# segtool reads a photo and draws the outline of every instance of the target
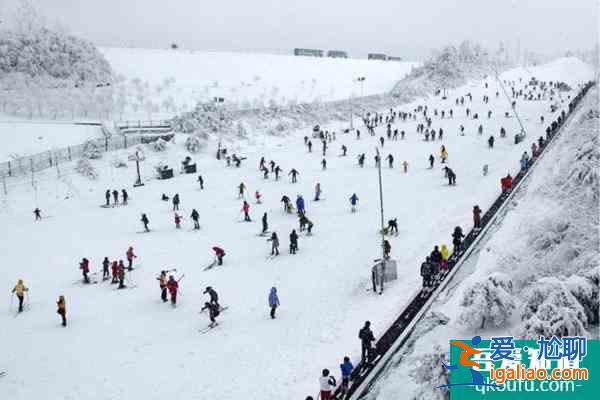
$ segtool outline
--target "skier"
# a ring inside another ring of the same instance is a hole
[[[389,241],[388,240],[384,240],[382,246],[383,246],[384,258],[389,259],[391,251],[391,245]]]
[[[204,291],[203,294],[207,294],[208,292],[210,299],[210,304],[214,305],[219,309],[221,308],[218,302],[218,294],[211,286],[207,286]]]
[[[146,214],[144,212],[141,217],[141,222],[142,222],[144,226],[145,232],[149,232],[150,231],[148,227],[149,221],[149,220]]]
[[[113,195],[114,205],[115,206],[119,205],[118,204],[118,198],[119,192],[117,190],[113,190],[112,195]]]
[[[128,203],[128,196],[129,198],[127,191],[124,189],[121,190],[122,195],[122,199],[123,205],[127,205]]]
[[[167,284],[167,288],[170,294],[171,298],[171,303],[174,308],[176,306],[178,287],[179,289],[178,281],[176,281],[173,275],[170,275]]]
[[[326,155],[327,145],[327,141],[325,140],[323,140],[322,145],[322,154],[324,158]]]
[[[341,374],[342,378],[341,389],[342,396],[345,396],[349,388],[349,384],[354,367],[350,360],[348,356],[344,357],[343,362],[340,366]]]
[[[308,150],[310,152],[312,152],[312,141],[309,140],[307,144]]]
[[[327,164],[327,162],[325,158],[323,158],[322,162],[321,160],[322,170],[326,170]]]
[[[356,210],[357,205],[359,200],[356,194],[354,192],[353,194],[349,199],[351,206],[351,212],[355,212]]]
[[[109,257],[105,257],[102,263],[103,269],[103,276],[102,280],[104,281],[109,279],[109,270],[110,262],[108,258]]]
[[[274,160],[271,160],[269,164],[270,164],[270,172],[274,172],[275,166],[276,164]]]
[[[387,154],[389,155],[385,158],[388,160],[389,168],[393,168],[393,163],[394,159],[392,155],[393,154]]]
[[[300,215],[305,214],[305,203],[303,198],[302,195],[298,195],[297,198],[296,203],[297,213]]]
[[[128,269],[129,271],[133,270],[133,266],[132,266],[134,257],[135,258],[137,258],[137,256],[134,252],[134,250],[132,246],[130,246],[127,251],[126,253],[126,257],[128,261]]]
[[[397,235],[398,235],[398,231],[397,218],[395,218],[388,221],[388,233],[391,235],[395,233]]]
[[[529,156],[527,152],[525,151],[522,155],[521,159],[520,160],[521,170],[525,170],[528,168],[529,164]]]
[[[255,192],[255,196],[256,204],[262,204],[262,202],[261,197],[262,197],[261,193],[257,190]]]
[[[495,140],[493,135],[491,135],[488,140],[488,143],[489,149],[493,149],[494,144],[494,140]]]
[[[322,375],[319,379],[320,389],[320,400],[333,400],[332,394],[332,390],[336,388],[336,382],[334,377],[330,375],[330,371],[327,369],[323,369]]]
[[[225,255],[225,251],[221,248],[217,246],[215,246],[212,248],[215,253],[215,255],[217,259],[217,265],[222,265],[223,263],[223,258]]]
[[[374,158],[375,162],[375,167],[379,167],[380,165],[380,157],[377,153]]]
[[[364,166],[365,158],[365,153],[358,155],[358,163],[361,168],[365,167]]]
[[[426,261],[422,263],[420,271],[420,275],[422,276],[423,281],[422,285],[424,289],[430,287],[431,283],[431,277],[432,267],[430,263],[430,257],[426,257]]]
[[[441,156],[441,163],[445,163],[448,157],[448,153],[445,147],[445,146],[442,145],[440,154]]]
[[[277,235],[276,232],[272,232],[271,237],[266,241],[270,241],[272,243],[271,256],[275,256],[279,255],[279,240]]]
[[[291,181],[292,183],[296,183],[297,181],[297,175],[299,175],[299,173],[296,169],[292,168],[288,174],[288,176],[291,175],[292,177]]]
[[[274,173],[275,171],[275,180],[277,181],[282,170],[280,166],[279,165],[275,168]]]
[[[204,181],[202,175],[198,175],[197,182],[198,180],[201,190],[205,189],[204,188]]]
[[[292,211],[293,205],[292,207],[291,201],[287,195],[283,195],[281,201],[284,205],[284,211],[287,213],[291,213]]]
[[[446,166],[447,167],[444,167],[445,174],[448,179],[449,185],[455,185],[456,183],[456,176],[453,170]]]
[[[118,269],[119,271],[118,263],[117,261],[113,261],[111,266],[111,270],[112,278],[111,284],[116,284],[118,281]]]
[[[195,209],[193,209],[191,214],[190,216],[192,219],[194,223],[194,230],[198,230],[200,229],[199,220],[199,214],[197,210]]]
[[[344,145],[342,145],[341,148],[342,152],[342,156],[346,156],[347,154],[347,147]]]
[[[209,329],[217,325],[216,318],[220,313],[218,305],[212,304],[206,301],[204,307],[200,310],[201,312],[207,309],[209,310],[209,318],[211,322],[209,325]]]
[[[313,223],[307,218],[305,214],[301,214],[299,218],[300,231],[307,230],[307,235],[311,235],[312,233]]]
[[[118,274],[119,284],[118,289],[122,289],[126,288],[125,283],[124,285],[125,277],[125,267],[122,261],[122,259],[119,263]]]
[[[242,182],[241,182],[238,187],[238,199],[243,198],[244,196],[244,192],[246,188],[245,184]]]
[[[182,217],[176,212],[174,214],[174,220],[176,227],[176,229],[180,229],[181,227],[180,225],[182,221]]]
[[[35,216],[35,220],[37,221],[42,219],[41,214],[41,210],[38,208],[36,208],[33,212]]]
[[[372,344],[375,340],[373,333],[370,328],[370,321],[366,321],[364,325],[360,330],[358,336],[361,341],[361,363],[363,367],[364,367],[370,358],[372,349]]]
[[[67,326],[66,311],[66,303],[65,299],[63,295],[60,295],[58,300],[57,303],[57,308],[58,306],[57,313],[61,315],[62,321],[62,326],[65,327]]]
[[[453,239],[453,247],[454,245],[453,253],[457,254],[458,256],[463,237],[464,238],[465,237],[463,233],[461,227],[457,226],[454,231],[452,235]]]
[[[319,182],[317,182],[315,186],[315,196],[314,201],[318,201],[320,200],[320,196],[322,191],[321,192],[321,187]]]
[[[435,159],[433,155],[431,153],[429,157],[430,169],[432,169],[434,165],[434,161]]]
[[[88,278],[89,268],[89,261],[87,258],[83,258],[79,265],[79,267],[82,271],[83,279],[83,283],[88,284],[90,283],[89,276]]]
[[[357,129],[356,132],[356,139],[359,140],[360,138],[360,130]]]
[[[473,208],[473,214],[474,228],[477,229],[481,229],[481,213],[482,211],[477,204]]]
[[[248,202],[244,200],[242,210],[241,210],[244,214],[244,221],[247,222],[251,222],[251,220],[249,214],[250,206]]]
[[[105,193],[106,204],[105,204],[107,208],[110,204],[110,199],[111,193],[109,189],[107,189]]]
[[[28,292],[29,289],[25,286],[22,279],[18,279],[18,280],[15,286],[12,290],[12,293],[16,295],[19,300],[19,302],[18,313],[19,313],[23,312],[23,308],[24,296],[25,292]]]
[[[295,230],[292,230],[291,234],[290,235],[290,254],[296,254],[296,252],[298,249],[298,236]]]
[[[272,287],[269,294],[268,299],[269,306],[271,310],[270,313],[271,318],[275,320],[275,313],[277,308],[280,304],[278,296],[276,287]]]
[[[266,212],[263,214],[262,221],[262,233],[263,235],[267,233],[268,229],[267,213]]]
[[[487,176],[488,172],[489,172],[489,168],[488,164],[484,164],[483,169],[482,167],[482,172],[483,176]]]
[[[179,206],[180,202],[179,194],[175,194],[173,197],[172,201],[173,205],[173,211],[179,210]]]
[[[167,296],[167,271],[163,270],[162,272],[161,270],[160,276],[156,278],[159,282],[159,287],[161,291],[161,298],[163,302],[167,302],[168,301]]]
[[[379,139],[381,147],[384,147],[384,142],[385,140],[383,136],[381,137],[379,138],[381,139]]]

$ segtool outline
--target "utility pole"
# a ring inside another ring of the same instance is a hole
[[[378,159],[378,174],[379,188],[380,206],[381,230],[382,243],[381,241],[382,255],[382,260],[386,259],[385,258],[385,253],[383,249],[383,244],[385,240],[384,223],[384,210],[383,199],[382,178],[381,169],[382,159],[379,151],[376,146],[376,152]]]
[[[361,101],[363,96],[364,98],[364,82],[366,78],[363,76],[359,77],[358,76],[357,80],[361,85]],[[363,117],[364,115],[364,110],[361,110],[361,113]]]
[[[138,152],[137,150],[135,154],[136,160],[135,158],[136,163],[137,177],[137,179],[133,186],[136,187],[142,186],[144,185],[141,180],[140,165],[140,161],[144,159],[140,156],[139,150]]]
[[[220,106],[219,108],[219,104],[224,102],[225,99],[222,97],[214,97],[213,100],[215,104],[215,107],[218,109],[219,113],[219,128],[221,132],[218,144],[218,148],[216,157],[219,161],[221,158],[222,136],[222,126],[221,126],[223,119],[222,110]]]

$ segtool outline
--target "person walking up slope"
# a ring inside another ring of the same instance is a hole
[[[330,375],[330,371],[327,369],[323,369],[322,374],[319,380],[320,388],[320,400],[333,400],[332,394],[332,390],[336,388],[336,382],[334,377]]]
[[[298,236],[295,230],[292,230],[291,234],[290,235],[290,254],[296,254],[296,253],[298,249]]]
[[[250,206],[248,202],[244,200],[243,204],[242,211],[244,214],[244,221],[247,222],[251,222],[251,220],[249,214]]]
[[[349,201],[350,199],[351,208],[351,212],[356,212],[356,208],[359,200],[356,194],[355,193],[350,197]]]
[[[171,300],[171,306],[176,307],[177,298],[177,294],[179,286],[173,275],[171,275],[167,283],[167,288],[170,294]]]
[[[271,256],[275,256],[279,255],[279,240],[277,235],[276,232],[272,232],[270,239],[268,239],[266,240],[272,242],[272,245]]]
[[[19,302],[18,313],[24,312],[23,311],[23,307],[24,297],[25,292],[28,292],[29,289],[25,286],[22,279],[19,279],[16,284],[14,288],[12,289],[12,293],[16,295],[19,300]]]
[[[279,299],[277,294],[277,290],[276,287],[272,287],[269,294],[268,300],[270,309],[271,309],[270,314],[271,319],[276,319],[275,315],[277,307],[280,305]]]
[[[57,303],[57,312],[60,316],[61,314],[62,322],[62,326],[65,327],[67,326],[66,311],[66,303],[65,299],[63,295],[60,295],[58,300]]]

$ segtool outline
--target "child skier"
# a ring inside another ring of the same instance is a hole
[[[12,289],[12,293],[16,295],[19,300],[19,302],[18,313],[24,312],[23,311],[23,307],[24,297],[25,292],[28,292],[29,289],[25,286],[22,279],[19,279],[16,284],[14,288]]]
[[[141,217],[141,222],[142,222],[144,226],[145,232],[150,232],[148,225],[149,224],[149,220],[146,214],[144,212]]]
[[[277,235],[276,232],[272,232],[271,237],[266,241],[270,241],[272,244],[271,254],[272,256],[276,256],[279,255],[279,240]]]
[[[105,257],[102,263],[103,269],[103,275],[102,280],[104,281],[109,279],[109,270],[110,262],[108,258],[109,257]]]
[[[176,212],[175,211],[174,218],[174,222],[177,230],[181,228],[182,217]]]
[[[350,197],[349,201],[350,199],[351,208],[351,212],[355,212],[356,210],[357,205],[359,200],[356,194],[355,193]]]
[[[174,308],[176,305],[178,288],[179,286],[173,275],[170,275],[167,284],[167,288],[170,294],[171,298],[171,303]]]
[[[296,252],[298,249],[298,236],[295,230],[292,230],[291,234],[290,235],[290,254],[296,254]]]
[[[215,253],[215,257],[217,258],[217,265],[222,265],[223,263],[223,257],[225,256],[225,252],[222,248],[215,246],[212,248]]]
[[[242,210],[241,210],[244,214],[244,221],[247,222],[251,222],[250,215],[249,217],[249,213],[250,207],[248,202],[244,200]]]
[[[159,285],[161,292],[161,298],[163,302],[167,302],[168,301],[167,296],[167,282],[168,284],[167,277],[167,271],[163,270],[158,278],[155,278],[159,281]]]
[[[60,295],[58,300],[57,303],[57,308],[58,306],[57,313],[61,315],[62,321],[62,326],[65,327],[67,326],[66,313],[66,303],[65,299],[63,295]]]
[[[128,261],[128,269],[129,271],[133,270],[133,259],[136,258],[137,258],[137,256],[134,252],[134,250],[132,246],[130,246],[127,251],[126,253],[126,257]]]
[[[199,214],[197,210],[195,209],[193,209],[191,214],[190,216],[192,219],[194,223],[194,230],[198,230],[200,229],[199,220]]]
[[[275,319],[275,313],[277,308],[280,304],[279,299],[277,293],[277,289],[274,287],[272,287],[269,294],[268,300],[269,306],[271,310],[270,315],[272,319]]]
[[[211,328],[217,325],[216,318],[220,313],[219,308],[217,305],[207,302],[206,301],[204,306],[201,310],[201,312],[208,308],[209,312],[209,317],[211,322],[209,325]]]
[[[88,278],[89,268],[89,261],[87,258],[83,258],[79,265],[79,267],[82,271],[83,279],[83,283],[88,284],[90,283],[89,276]]]
[[[42,219],[41,214],[41,210],[38,208],[36,208],[33,212],[35,216],[35,221],[41,220]]]
[[[314,201],[318,201],[320,200],[320,196],[322,191],[321,192],[321,187],[319,182],[317,182],[315,186],[315,196]]]

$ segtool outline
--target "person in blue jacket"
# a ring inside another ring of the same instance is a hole
[[[274,287],[272,287],[268,298],[269,305],[271,309],[270,315],[272,319],[275,319],[275,312],[280,303],[279,300],[277,293],[277,289]]]
[[[297,211],[299,215],[305,214],[305,203],[303,197],[300,195],[297,196],[296,205]]]
[[[350,198],[351,207],[351,211],[354,212],[356,211],[356,207],[358,203],[358,199],[359,200],[356,194],[354,193]]]
[[[343,395],[345,395],[349,387],[350,378],[354,367],[350,360],[348,356],[344,357],[343,362],[340,366],[342,378],[341,389]]]

